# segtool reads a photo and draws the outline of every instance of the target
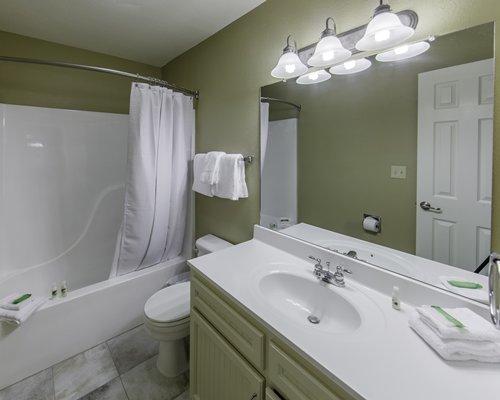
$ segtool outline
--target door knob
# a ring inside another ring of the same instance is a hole
[[[423,201],[421,202],[420,203],[420,207],[425,211],[427,211],[437,213],[442,213],[442,209],[440,208],[436,208],[432,207],[430,203],[427,201]]]

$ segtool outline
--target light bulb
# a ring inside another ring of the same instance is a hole
[[[296,66],[293,64],[289,64],[285,65],[285,70],[287,73],[291,73],[295,72]]]
[[[384,29],[375,33],[374,38],[376,42],[380,42],[388,40],[390,37],[390,32],[388,29]]]
[[[316,72],[312,72],[314,73],[309,74],[309,79],[314,81],[318,79],[319,78],[319,74]]]
[[[332,50],[333,51],[328,51],[322,54],[322,57],[323,61],[329,61],[333,60],[334,56],[334,51]]]
[[[395,54],[400,55],[407,53],[409,49],[409,46],[407,45],[403,45],[394,49]]]
[[[350,70],[354,68],[356,66],[356,62],[355,60],[352,60],[348,61],[344,63],[344,67],[346,70]]]

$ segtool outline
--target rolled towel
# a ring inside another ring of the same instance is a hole
[[[473,341],[495,341],[500,342],[500,331],[496,330],[493,325],[472,311],[466,308],[442,308],[442,310],[461,322],[465,326],[462,328],[457,327],[454,323],[447,319],[442,313],[428,305],[420,306],[416,310],[424,322],[435,331],[438,336],[444,339],[459,339]]]
[[[212,151],[206,154],[204,161],[203,169],[200,175],[200,181],[205,184],[214,185],[218,183],[220,178],[220,170],[219,172],[220,161],[225,152]]]
[[[33,296],[32,296],[25,300],[17,304],[13,304],[13,302],[17,299],[23,295],[20,293],[14,293],[12,294],[7,296],[1,300],[0,301],[0,308],[2,308],[8,310],[18,311],[24,308],[32,302],[33,302]]]
[[[410,326],[423,340],[445,360],[454,361],[463,361],[472,360],[491,363],[500,363],[500,344],[496,342],[486,341],[476,341],[456,339],[443,339],[416,314],[409,321]]]
[[[41,305],[45,303],[46,299],[39,297],[34,297],[32,302],[22,309],[17,311],[0,308],[0,321],[5,322],[16,325],[19,325],[27,320]]]
[[[204,170],[206,164],[206,160],[207,154],[196,154],[194,158],[193,165],[193,183],[192,190],[197,192],[206,196],[213,197],[213,186],[207,183],[203,183],[201,180],[201,176]]]
[[[215,184],[214,195],[216,196],[233,200],[237,200],[240,198],[248,197],[248,191],[245,178],[245,170],[244,159],[241,154],[227,154],[222,157],[220,163],[220,176],[219,183]]]

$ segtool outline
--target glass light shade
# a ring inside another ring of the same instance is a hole
[[[326,36],[321,39],[316,46],[315,52],[308,61],[308,64],[315,67],[323,67],[331,65],[336,63],[341,62],[349,58],[352,53],[348,50],[344,48],[339,39],[335,36]]]
[[[304,85],[320,83],[325,81],[331,78],[330,74],[324,70],[319,70],[317,71],[311,72],[306,74],[299,77],[296,82],[299,84],[304,84]]]
[[[403,42],[413,35],[414,29],[410,27],[403,25],[397,15],[391,12],[382,12],[382,13],[375,15],[368,25],[364,35],[356,44],[356,49],[363,51],[373,51],[393,46]]]
[[[344,75],[357,73],[363,71],[367,69],[372,65],[371,61],[365,58],[354,60],[350,60],[338,65],[334,66],[329,70],[331,74],[340,75]]]
[[[280,58],[277,65],[275,67],[271,72],[271,75],[276,78],[283,79],[294,78],[303,74],[309,69],[304,65],[299,58],[296,53],[292,52],[285,52]]]
[[[408,45],[403,45],[377,55],[375,60],[382,62],[389,62],[402,60],[414,57],[419,55],[425,52],[430,48],[430,44],[425,41],[420,42]]]

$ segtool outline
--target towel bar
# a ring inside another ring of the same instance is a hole
[[[243,161],[249,164],[250,164],[254,161],[255,157],[254,155],[247,155],[249,156],[244,156]]]

